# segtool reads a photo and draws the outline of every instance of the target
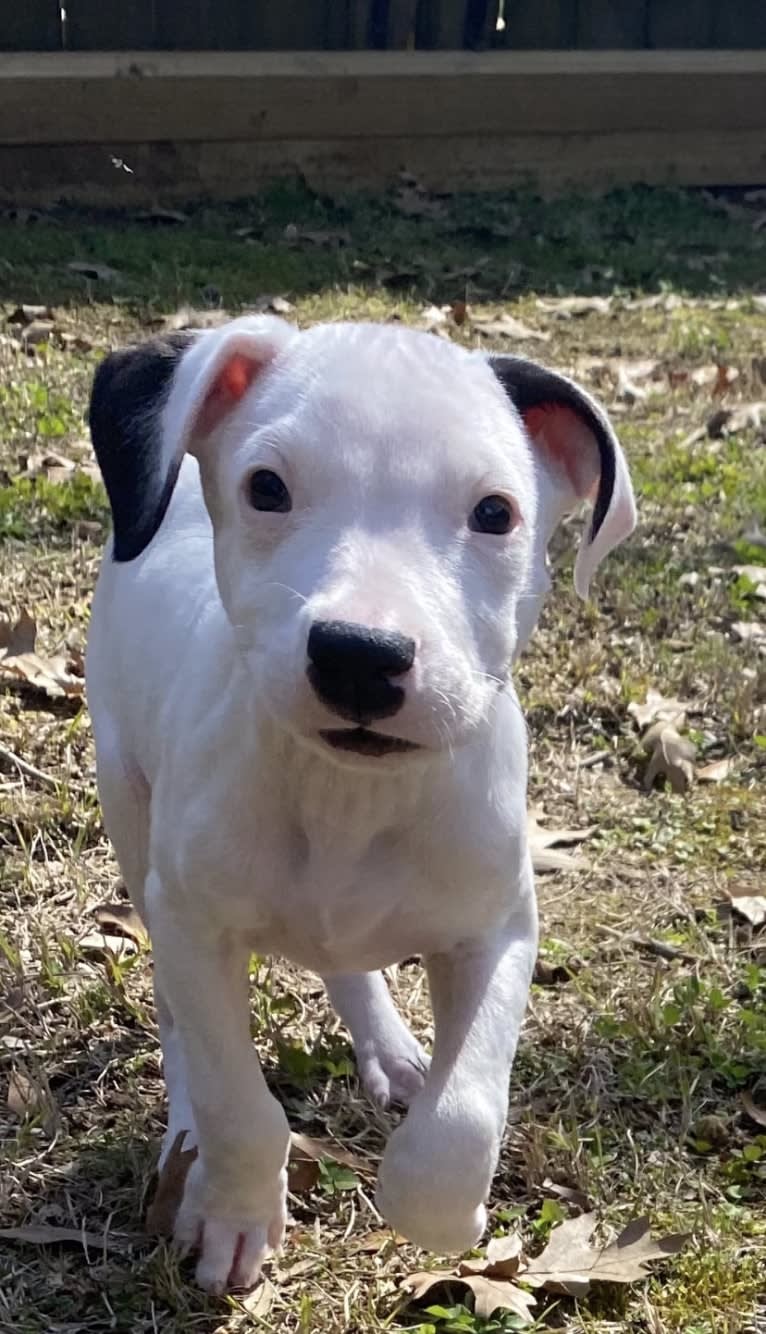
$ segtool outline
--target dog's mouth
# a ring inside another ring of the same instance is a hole
[[[335,749],[370,757],[379,757],[394,753],[402,753],[419,749],[416,743],[401,738],[384,735],[362,727],[351,728],[325,729],[320,731],[321,738]]]

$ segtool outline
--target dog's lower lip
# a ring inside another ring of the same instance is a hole
[[[367,756],[377,757],[392,753],[400,753],[418,749],[417,744],[400,738],[383,735],[362,727],[352,728],[328,729],[320,730],[320,737],[335,749],[348,751]]]

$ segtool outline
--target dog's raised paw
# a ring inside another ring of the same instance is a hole
[[[413,1038],[406,1051],[398,1052],[372,1046],[357,1054],[360,1076],[367,1094],[376,1104],[385,1109],[392,1105],[407,1107],[423,1086],[430,1060],[424,1049]]]

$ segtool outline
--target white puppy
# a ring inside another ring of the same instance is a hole
[[[150,929],[169,1107],[165,1155],[181,1130],[198,1149],[176,1223],[177,1240],[199,1248],[198,1281],[212,1291],[253,1284],[284,1229],[288,1121],[265,1083],[250,1037],[247,970],[250,953],[281,955],[320,974],[353,1040],[361,1077],[374,1099],[411,1104],[382,1159],[377,1202],[392,1226],[437,1252],[459,1252],[479,1241],[504,1127],[509,1078],[536,954],[536,909],[526,837],[526,736],[508,666],[533,628],[548,581],[545,552],[553,527],[581,497],[594,499],[594,514],[577,556],[575,584],[583,596],[599,560],[634,528],[634,502],[624,458],[603,410],[570,381],[519,358],[491,358],[402,327],[338,324],[299,331],[274,318],[244,318],[212,332],[168,336],[109,356],[97,373],[89,418],[111,504],[115,532],[96,590],[88,656],[88,687],[105,821],[132,899]],[[399,1017],[380,970],[415,952],[425,957],[435,1020],[431,1062]]]

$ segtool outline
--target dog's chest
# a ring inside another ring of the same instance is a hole
[[[205,895],[216,921],[246,935],[254,952],[279,955],[320,973],[363,971],[385,966],[414,953],[431,953],[451,948],[460,939],[492,926],[505,911],[512,877],[480,867],[454,821],[421,817],[415,819],[393,784],[384,785],[383,795],[359,784],[356,791],[311,791],[304,783],[299,800],[288,800],[275,790],[273,801],[263,794],[255,810],[247,801],[228,805],[223,822],[202,828],[188,850],[195,896]]]

